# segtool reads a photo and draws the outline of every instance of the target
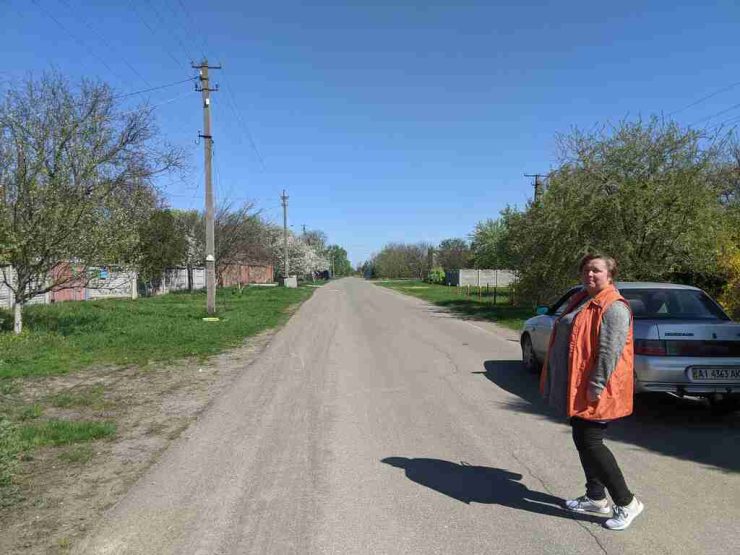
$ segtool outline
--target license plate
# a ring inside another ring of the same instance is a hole
[[[708,368],[695,367],[690,368],[692,381],[740,381],[740,367],[718,367]]]

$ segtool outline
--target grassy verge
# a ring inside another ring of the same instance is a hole
[[[205,293],[177,294],[133,300],[111,300],[61,303],[56,305],[30,306],[25,310],[25,332],[18,337],[10,333],[10,316],[0,317],[5,329],[0,332],[0,380],[12,378],[58,374],[94,365],[145,365],[150,362],[171,360],[191,356],[209,356],[239,344],[244,338],[281,324],[287,317],[286,309],[310,296],[311,288],[245,288],[239,293],[233,290],[220,290],[217,296],[219,322],[205,322]]]
[[[302,287],[295,289],[253,287],[240,291],[228,289],[217,291],[218,322],[205,322],[205,294],[201,292],[176,294],[133,300],[105,300],[90,302],[73,302],[25,308],[24,333],[17,337],[11,332],[12,321],[8,312],[0,313],[0,507],[9,504],[4,498],[21,461],[32,456],[33,450],[43,447],[59,449],[57,460],[72,464],[84,463],[91,458],[93,450],[88,443],[116,437],[116,423],[100,414],[113,409],[101,385],[79,386],[53,394],[43,395],[30,404],[22,399],[21,390],[45,377],[100,367],[144,367],[151,362],[169,362],[188,357],[205,358],[242,343],[245,338],[282,324],[290,316],[291,308],[308,298],[316,288]]]
[[[520,330],[524,321],[533,315],[533,311],[528,308],[515,307],[510,304],[510,293],[507,289],[499,288],[494,296],[493,288],[482,289],[480,297],[477,290],[472,288],[469,297],[465,288],[451,287],[441,285],[431,284],[416,280],[380,280],[373,283],[431,302],[436,305],[447,309],[457,316],[463,318],[470,318],[491,321],[514,330]]]

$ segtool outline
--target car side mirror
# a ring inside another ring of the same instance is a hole
[[[542,305],[544,306],[538,306],[536,309],[536,314],[539,315],[544,315],[548,313],[550,307]]]

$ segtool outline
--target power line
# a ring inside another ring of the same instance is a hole
[[[201,53],[204,59],[206,58],[205,52],[209,50],[207,40],[204,33],[191,32],[193,29],[197,31],[198,27],[191,16],[189,11],[181,0],[176,0],[185,16],[191,29],[186,29],[187,34],[190,36],[196,36],[200,39],[202,48],[201,49]]]
[[[119,56],[126,66],[137,76],[143,81],[145,85],[151,87],[151,85],[135,67],[131,64],[128,61],[124,56],[120,55],[105,37],[100,34],[84,15],[79,14],[80,10],[74,10],[67,0],[57,0],[72,11],[77,14],[88,29],[92,33],[117,56]]]
[[[66,33],[68,37],[73,39],[92,56],[98,60],[104,67],[121,82],[127,81],[121,76],[101,57],[81,39],[73,33],[57,18],[49,11],[44,9],[38,4],[38,0],[31,0],[34,5],[42,12],[51,19]]]
[[[242,131],[246,136],[251,147],[257,156],[263,171],[266,171],[266,166],[263,158],[259,150],[256,145],[252,135],[243,119],[240,111],[237,106],[235,98],[231,91],[231,87],[225,86],[225,89],[227,93],[227,97],[230,102],[230,106],[235,115],[237,122],[240,126]]]
[[[714,118],[718,116],[738,108],[740,106],[740,102],[727,108],[705,117],[695,121],[689,125],[693,126],[697,124]]]
[[[153,28],[149,24],[143,17],[139,12],[137,8],[135,3],[131,0],[129,0],[129,4],[131,7],[132,11],[134,11],[140,20],[151,32],[155,36],[159,36],[159,33]],[[163,45],[163,49],[178,66],[185,65],[187,68],[187,64],[177,59],[167,47]]]
[[[740,85],[740,81],[736,82],[721,88],[705,96],[700,98],[677,110],[672,111],[667,115],[671,116],[684,111],[703,102],[720,94],[727,91],[732,89]]]
[[[740,116],[733,116],[725,120],[719,122],[707,128],[707,130],[716,131],[721,129],[726,126],[731,126],[727,129],[730,130],[735,129],[740,121]]]
[[[113,99],[119,99],[154,91],[159,90],[170,87],[180,84],[194,81],[198,79],[198,77],[189,77],[189,78],[182,80],[150,88],[132,92],[114,96]]]
[[[173,36],[179,44],[184,54],[192,61],[194,61],[193,57],[188,50],[186,45],[182,41],[179,36],[173,33],[160,13],[154,4],[149,0],[147,2],[157,18],[163,28],[167,29],[171,36]]]
[[[136,109],[121,113],[120,115],[125,115],[136,112],[140,111],[142,109],[148,109],[150,110],[175,101],[191,96],[191,92],[190,92],[174,97],[162,102],[152,105],[145,106],[141,108]]]

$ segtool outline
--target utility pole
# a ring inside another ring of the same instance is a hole
[[[538,202],[541,198],[543,191],[543,184],[540,178],[547,177],[547,174],[543,175],[544,174],[524,174],[524,176],[529,177],[534,177],[534,181],[533,185],[534,189],[534,202]]]
[[[287,218],[287,211],[288,197],[284,189],[281,198],[283,208],[284,222],[284,279],[287,280],[289,273],[288,246]]]
[[[212,141],[210,115],[210,92],[218,91],[218,87],[211,88],[209,81],[209,69],[221,69],[221,66],[209,66],[205,58],[199,65],[191,64],[193,68],[198,69],[200,85],[196,84],[195,89],[202,93],[204,121],[204,132],[198,136],[204,140],[204,163],[205,185],[206,231],[206,278],[207,300],[207,314],[212,317],[216,312],[215,298],[216,294],[214,225],[214,212],[212,182]]]

